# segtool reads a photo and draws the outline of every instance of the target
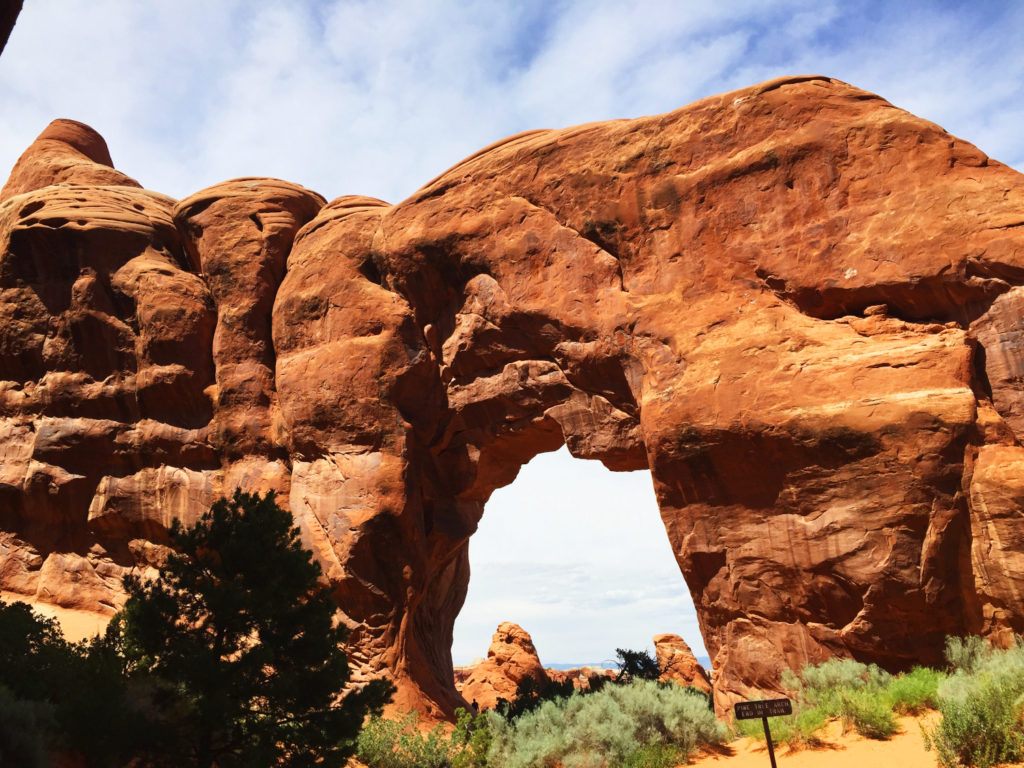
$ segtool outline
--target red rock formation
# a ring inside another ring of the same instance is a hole
[[[585,689],[589,687],[589,681],[591,677],[603,677],[614,679],[616,671],[597,666],[583,666],[569,669],[557,669],[545,667],[543,670],[548,680],[555,683],[563,683],[569,680],[576,689]],[[470,702],[474,700],[464,689],[466,683],[481,665],[486,663],[485,658],[476,658],[470,664],[454,667],[454,681],[456,690]]]
[[[704,667],[697,661],[689,646],[679,635],[665,633],[654,636],[655,657],[662,674],[660,679],[700,689],[708,693],[712,692],[711,679]]]
[[[0,193],[0,202],[17,195],[40,190],[50,185],[65,183],[85,185],[100,185],[139,188],[139,183],[114,169],[105,140],[91,127],[73,120],[60,119],[52,122],[39,136],[30,148],[21,156]]]
[[[515,699],[518,686],[525,677],[532,677],[538,685],[546,684],[549,678],[539,659],[536,649],[529,634],[515,623],[502,622],[494,635],[485,660],[474,666],[458,688],[466,702],[476,702],[481,710],[495,708],[500,698],[510,702]]]
[[[545,668],[546,672],[550,681],[557,683],[563,683],[571,680],[575,689],[589,689],[590,681],[593,677],[614,679],[617,671],[597,666],[583,666],[564,670]]]
[[[821,77],[798,76],[710,98],[666,115],[514,136],[467,159],[397,206],[350,196],[323,206],[315,194],[271,179],[227,182],[178,205],[112,170],[93,132],[76,124],[57,122],[18,161],[0,210],[0,588],[66,607],[108,612],[119,603],[119,574],[154,563],[168,520],[192,517],[230,488],[279,491],[323,565],[353,633],[360,672],[392,674],[399,682],[398,706],[441,715],[464,703],[452,686],[451,631],[469,580],[467,545],[489,496],[535,454],[561,446],[618,470],[650,469],[668,535],[693,598],[714,666],[717,701],[776,690],[781,669],[839,653],[895,668],[939,659],[945,634],[977,632],[1000,638],[1024,630],[1020,560],[1024,539],[1020,299],[1024,284],[1024,177],[935,126],[853,87]]]

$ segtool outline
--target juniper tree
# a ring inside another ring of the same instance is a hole
[[[130,598],[111,629],[127,660],[129,674],[148,683],[150,708],[164,735],[147,750],[144,764],[228,768],[244,766],[340,766],[353,753],[358,732],[367,713],[378,712],[390,694],[389,685],[380,681],[343,695],[350,676],[343,645],[348,632],[334,620],[336,608],[325,586],[319,583],[321,569],[301,544],[290,514],[276,504],[273,494],[262,497],[236,492],[232,499],[219,501],[191,528],[183,528],[176,520],[169,532],[172,550],[156,579],[147,582],[131,576],[124,581]]]

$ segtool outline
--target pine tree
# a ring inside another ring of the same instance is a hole
[[[220,500],[190,529],[175,522],[170,531],[171,553],[156,580],[125,579],[129,599],[109,631],[127,659],[129,674],[147,684],[149,708],[160,725],[161,738],[148,749],[144,764],[227,768],[273,766],[341,766],[354,751],[356,738],[366,714],[378,712],[390,695],[390,685],[379,681],[342,695],[350,676],[343,647],[348,631],[333,621],[336,609],[325,587],[319,583],[320,568],[301,544],[289,513],[277,506],[272,493],[263,498],[238,492],[230,500]]]

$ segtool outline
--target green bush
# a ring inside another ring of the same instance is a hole
[[[853,691],[881,691],[890,683],[891,676],[873,664],[869,665],[849,659],[832,659],[819,665],[809,665],[804,667],[800,674],[799,687],[804,699],[810,704],[821,707],[832,716],[841,716],[844,710],[843,697]]]
[[[645,746],[632,753],[623,764],[623,768],[672,768],[687,761],[687,755],[675,746],[660,743]]]
[[[817,734],[827,723],[829,716],[822,708],[808,705],[798,699],[794,703],[792,715],[773,717],[769,721],[773,742],[777,744],[784,744],[794,750],[817,745],[822,742]],[[757,719],[737,720],[735,726],[737,735],[760,740],[765,740],[762,720]]]
[[[576,690],[574,684],[571,680],[566,680],[561,683],[549,680],[540,685],[531,675],[527,675],[520,680],[512,702],[502,698],[498,699],[495,710],[509,721],[515,720],[523,714],[536,708],[543,701],[564,698],[573,694]]]
[[[543,703],[511,724],[493,720],[493,741],[488,757],[490,764],[507,768],[531,768],[560,764],[566,768],[598,768],[608,765],[658,766],[658,760],[683,760],[701,743],[720,743],[725,737],[725,730],[707,707],[705,700],[677,686],[659,684],[649,681],[636,681],[626,685],[605,686],[601,691]]]
[[[931,668],[916,666],[908,673],[893,677],[886,690],[886,696],[893,711],[902,715],[917,715],[925,710],[938,708],[938,686],[945,676],[942,672]]]
[[[887,739],[897,732],[898,728],[893,711],[886,696],[885,689],[864,687],[844,690],[840,695],[839,713],[845,730],[852,728],[858,733],[866,738]]]
[[[391,720],[380,717],[373,717],[358,736],[357,755],[369,768],[447,768],[451,765],[453,746],[443,726],[439,725],[429,732],[421,733],[418,727],[419,720],[416,712],[410,712],[400,719]]]
[[[19,699],[6,687],[0,684],[0,765],[22,766],[22,768],[46,768],[50,763],[49,757],[54,733],[58,730],[53,705],[47,702]]]
[[[938,702],[942,720],[933,729],[925,730],[925,747],[936,752],[940,765],[944,768],[955,768],[959,766],[976,766],[983,768],[1004,762],[1015,762],[1024,759],[1024,730],[1021,719],[1024,702],[1024,648],[1019,641],[1007,651],[996,651],[986,648],[981,640],[968,638],[962,641],[955,639],[947,643],[947,658],[956,671],[938,686]]]
[[[426,732],[420,731],[418,713],[410,712],[396,721],[374,716],[363,729],[358,738],[357,757],[370,768],[482,768],[487,765],[487,756],[491,743],[491,721],[502,721],[497,714],[491,712],[473,716],[461,708],[456,711],[457,723],[454,729],[443,723]]]
[[[968,636],[963,638],[957,637],[948,637],[945,646],[945,656],[952,670],[972,673],[991,655],[992,651],[988,643],[981,636]]]
[[[888,738],[898,729],[886,692],[893,678],[874,664],[868,665],[849,659],[832,659],[821,664],[805,666],[796,680],[791,675],[784,678],[784,683],[796,688],[799,696],[811,710],[817,710],[824,718],[841,717],[845,730],[852,728],[867,738]],[[807,725],[813,724],[815,718],[809,715]]]

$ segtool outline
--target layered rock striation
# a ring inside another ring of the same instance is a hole
[[[441,715],[464,703],[452,686],[451,632],[469,580],[467,545],[490,495],[536,454],[567,444],[574,456],[652,473],[661,513],[713,661],[717,702],[777,689],[782,669],[839,654],[896,667],[939,660],[945,635],[974,632],[1000,639],[1023,630],[1024,378],[1024,177],[936,126],[842,82],[813,76],[782,79],[704,100],[666,115],[516,135],[471,156],[396,206],[360,196],[325,201],[299,186],[271,179],[230,180],[177,203],[114,170],[102,139],[85,125],[57,120],[19,160],[0,202],[0,586],[40,603],[110,614],[121,602],[120,575],[157,563],[170,519],[194,520],[214,498],[233,489],[278,492],[322,564],[355,642],[353,657],[362,674],[389,674],[399,682],[398,706]]]

